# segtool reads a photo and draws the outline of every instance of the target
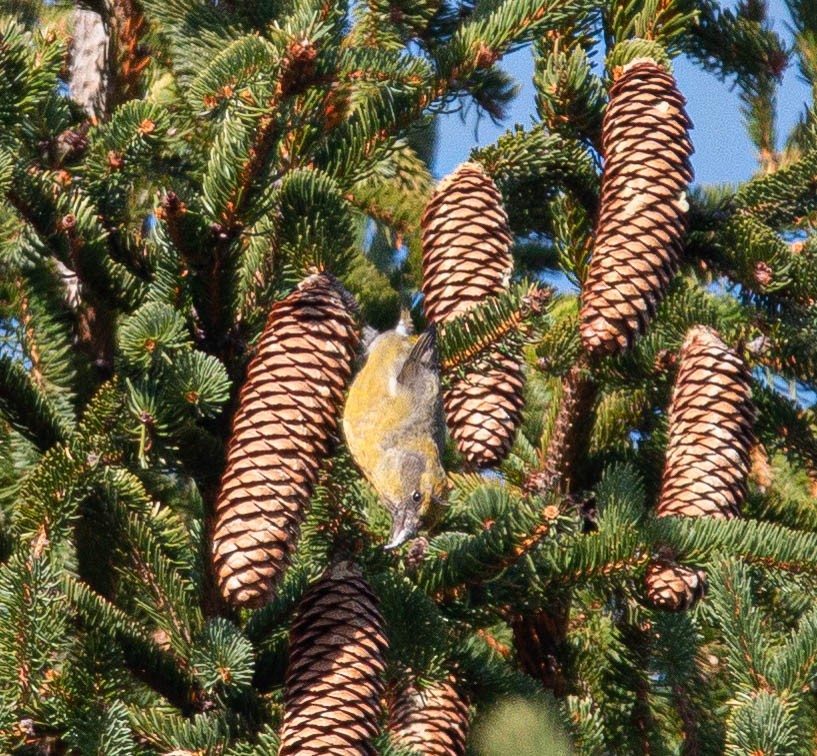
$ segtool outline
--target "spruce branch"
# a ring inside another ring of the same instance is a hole
[[[584,148],[559,134],[548,134],[541,126],[525,131],[519,126],[499,138],[496,145],[476,150],[472,157],[483,165],[486,171],[496,182],[508,206],[510,226],[516,234],[547,230],[555,221],[547,217],[545,198],[554,197],[565,190],[572,194],[592,218],[598,210],[599,179],[595,163],[590,153]]]
[[[559,505],[540,498],[520,499],[508,492],[492,487],[483,487],[472,494],[473,515],[482,523],[482,531],[477,534],[452,533],[439,536],[431,541],[429,554],[419,567],[417,580],[428,592],[435,593],[449,591],[463,585],[477,585],[489,581],[522,559],[542,542],[555,537],[560,521],[568,520]]]
[[[717,74],[722,80],[731,77],[748,84],[769,76],[780,76],[786,65],[786,46],[780,36],[770,28],[766,19],[766,3],[743,3],[737,9],[723,8],[710,0],[699,5],[698,23],[690,26],[684,47],[705,69]]]
[[[561,402],[540,468],[529,474],[525,487],[543,497],[552,492],[568,494],[574,491],[578,482],[575,478],[576,466],[588,443],[591,425],[586,419],[596,398],[597,386],[587,373],[587,358],[583,353],[563,380]],[[527,671],[538,679],[548,688],[563,695],[565,686],[564,669],[558,652],[566,634],[570,608],[569,599],[561,597],[533,614],[519,615],[513,622],[516,651],[526,660]]]
[[[128,719],[135,735],[168,756],[188,756],[197,752],[227,753],[237,727],[233,717],[228,712],[214,711],[196,712],[186,716],[167,710],[167,707],[155,707],[145,708],[133,706],[128,709]]]
[[[70,574],[64,574],[62,588],[67,599],[77,613],[79,619],[89,627],[105,633],[122,649],[129,669],[135,677],[155,690],[180,711],[188,715],[207,706],[207,701],[192,678],[183,661],[160,646],[147,628],[138,626],[130,615],[119,609]]]
[[[817,565],[814,557],[817,538],[812,533],[793,530],[782,526],[760,521],[736,520],[724,521],[708,518],[693,520],[682,517],[664,517],[645,522],[644,531],[649,542],[662,542],[671,546],[685,563],[700,564],[705,561],[711,561],[723,554],[729,554],[748,563],[795,574],[817,574]]]
[[[536,68],[534,78],[538,114],[550,132],[579,137],[600,152],[600,139],[604,94],[602,83],[592,71],[588,55],[590,30],[583,26],[538,42],[535,47],[536,55]]]
[[[533,321],[542,311],[550,297],[550,292],[535,285],[520,284],[453,319],[447,321],[439,326],[437,346],[442,370],[450,374],[460,367],[474,361],[488,351],[508,344],[506,348],[518,350],[527,333],[533,326]]]
[[[32,376],[20,362],[7,355],[0,355],[0,414],[17,430],[44,452],[55,444],[67,440],[68,429],[63,420],[41,387],[37,386]]]

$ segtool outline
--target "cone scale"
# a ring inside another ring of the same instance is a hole
[[[602,179],[600,208],[593,253],[582,294],[581,339],[590,354],[602,356],[626,350],[646,328],[676,271],[687,224],[686,189],[693,176],[689,160],[693,150],[688,134],[691,123],[684,109],[685,100],[676,87],[673,77],[651,59],[638,59],[629,64],[611,89],[602,129],[602,147],[605,163]]]
[[[286,679],[285,704],[279,756],[340,756],[377,754],[371,742],[378,733],[384,685],[381,678],[385,670],[383,657],[387,644],[375,597],[356,566],[349,562],[342,562],[329,570],[303,597],[290,633],[290,653]]]
[[[256,355],[250,364],[240,396],[227,453],[227,462],[217,503],[213,547],[215,571],[223,597],[233,606],[256,607],[269,601],[293,551],[315,481],[337,427],[338,410],[350,378],[357,337],[354,321],[347,305],[347,296],[327,274],[316,274],[305,279],[295,292],[273,306]]]
[[[500,193],[492,180],[477,163],[468,162],[461,165],[441,183],[428,205],[422,218],[424,307],[428,321],[443,324],[506,290],[514,267],[510,251],[512,237]],[[476,364],[444,392],[443,399],[447,422],[453,437],[469,464],[479,467],[495,466],[504,458],[513,442],[522,407],[523,374],[520,364],[516,360],[494,352]]]

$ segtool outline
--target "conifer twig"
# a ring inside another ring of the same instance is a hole
[[[541,468],[529,476],[526,488],[542,495],[548,491],[556,491],[563,494],[573,493],[576,488],[576,463],[586,449],[592,424],[588,420],[596,398],[597,390],[596,384],[589,374],[587,357],[583,355],[570,369],[563,381],[560,405]]]

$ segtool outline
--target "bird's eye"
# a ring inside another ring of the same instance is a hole
[[[412,495],[412,500],[416,503],[420,502],[420,501],[422,497],[421,493],[418,491],[414,491]]]

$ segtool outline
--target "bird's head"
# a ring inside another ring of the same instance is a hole
[[[448,488],[445,472],[440,464],[438,450],[432,439],[416,441],[406,448],[389,450],[384,460],[381,493],[392,516],[392,531],[386,548],[394,549],[416,535],[419,529],[433,526],[439,518],[444,506]]]

